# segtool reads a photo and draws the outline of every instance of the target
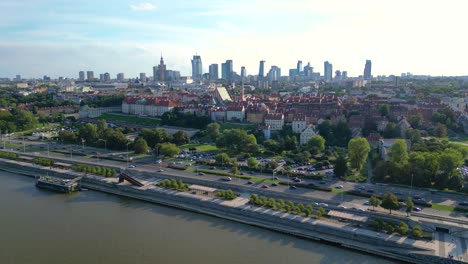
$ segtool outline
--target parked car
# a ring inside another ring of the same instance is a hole
[[[164,170],[163,169],[159,169],[158,172],[164,172]]]
[[[232,181],[232,178],[230,177],[228,177],[223,179],[226,181]]]
[[[278,184],[276,183],[272,183],[272,186],[278,186]]]
[[[339,185],[335,187],[338,189],[343,189],[344,186],[343,185]]]
[[[421,208],[419,207],[415,207],[414,206],[413,211],[417,211],[417,212],[421,211]]]
[[[248,181],[247,184],[249,184],[249,185],[254,183],[252,181]]]
[[[266,188],[264,189],[268,188],[268,186],[264,184],[265,185],[261,185],[261,188]]]

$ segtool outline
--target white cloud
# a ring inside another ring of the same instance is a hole
[[[135,5],[130,5],[130,9],[134,11],[152,11],[157,9],[157,6],[151,3],[145,2],[146,3],[142,3]]]

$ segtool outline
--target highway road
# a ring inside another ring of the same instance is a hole
[[[249,184],[247,180],[234,178],[232,181],[225,181],[226,177],[211,174],[199,175],[193,172],[164,168],[164,172],[159,172],[161,166],[153,162],[157,159],[152,157],[141,160],[135,160],[136,168],[130,169],[143,171],[157,175],[170,177],[172,175],[200,179],[228,184],[246,189],[253,193],[256,189],[267,190],[275,193],[299,195],[312,204],[320,202],[328,203],[331,207],[340,205],[348,210],[355,211],[360,208],[366,210],[370,208],[365,204],[368,200],[368,198],[339,193],[334,193],[302,188],[292,189],[285,185],[272,186],[271,184],[256,182]],[[319,186],[324,186],[334,188],[341,185],[343,186],[342,190],[347,191],[353,190],[381,195],[387,192],[392,192],[402,199],[409,197],[419,197],[433,203],[440,203],[448,205],[455,205],[461,201],[468,200],[466,196],[443,192],[432,192],[428,190],[413,189],[409,188],[378,184],[357,183],[347,182],[331,178],[327,178],[324,182],[315,181],[306,179],[305,183],[313,183]],[[47,143],[26,141],[27,147],[25,152],[36,156],[56,158],[73,161],[92,163],[96,165],[105,165],[114,166],[122,169],[126,169],[126,163],[121,161],[104,160],[95,158],[67,154],[57,153],[51,151],[47,152]],[[97,153],[105,153],[103,149],[92,148],[85,146],[84,148],[80,145],[69,145],[49,144],[49,150],[56,148],[64,150],[68,150],[73,149],[73,153],[81,151],[84,153],[93,155]],[[467,220],[466,214],[432,209],[430,208],[423,208],[421,214],[425,214],[448,217],[454,217]],[[272,175],[254,173],[255,177],[268,179],[272,179]],[[126,153],[121,152],[115,153],[109,151],[105,154],[114,154],[126,157]],[[15,152],[23,153],[24,148],[14,148]],[[274,175],[287,182],[287,177],[279,175]],[[21,145],[23,141],[11,141],[16,144]],[[404,215],[404,207],[400,212]],[[383,208],[377,209],[383,212]],[[249,175],[246,171],[242,173]],[[291,186],[295,183],[291,181]]]

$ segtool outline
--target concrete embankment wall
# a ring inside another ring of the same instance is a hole
[[[337,227],[327,225],[318,223],[317,224],[303,223],[299,221],[303,217],[298,217],[294,219],[264,214],[249,210],[226,206],[214,201],[204,201],[200,198],[196,196],[188,194],[183,194],[168,190],[157,188],[145,190],[138,189],[128,185],[118,185],[106,183],[97,179],[85,178],[82,181],[83,186],[87,188],[100,191],[156,203],[164,205],[232,220],[289,234],[310,239],[327,241],[353,249],[413,263],[427,263],[427,260],[419,260],[414,254],[410,258],[406,252],[411,249],[417,250],[417,248],[413,248],[360,233],[358,228],[353,232],[348,232]],[[75,178],[80,173],[72,172],[61,172],[42,167],[39,167],[29,164],[0,159],[0,169],[32,176],[50,174],[48,175],[69,178]],[[211,187],[219,188],[216,185]]]

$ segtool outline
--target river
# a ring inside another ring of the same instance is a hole
[[[114,264],[141,263],[221,263],[225,264],[240,263],[270,264],[275,263],[392,263],[391,261],[329,245],[297,238],[263,229],[212,217],[93,191],[87,191],[71,194],[62,194],[36,188],[32,178],[0,171],[0,264],[23,264],[40,263],[55,264],[108,263]]]

